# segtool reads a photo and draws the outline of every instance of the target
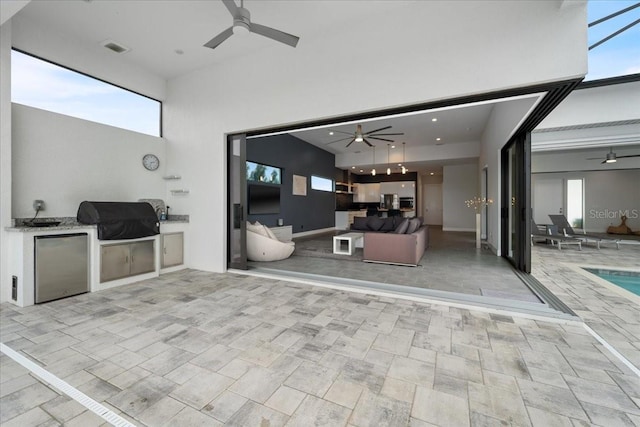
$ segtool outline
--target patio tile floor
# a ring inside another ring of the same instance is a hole
[[[640,420],[640,379],[582,327],[580,321],[546,321],[476,310],[355,293],[257,277],[184,270],[134,284],[26,308],[0,305],[0,334],[5,345],[21,353],[138,426],[189,425],[311,425],[457,425],[637,425]],[[585,322],[635,363],[639,344],[638,307],[567,269],[562,262],[574,260],[573,252],[534,248],[535,275],[584,318]],[[0,410],[3,425],[106,425],[105,421],[36,378],[8,357],[1,355]],[[584,250],[576,261],[585,262],[584,255],[628,265],[638,259],[638,248]]]

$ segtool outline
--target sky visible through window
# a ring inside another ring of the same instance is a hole
[[[588,62],[589,69],[585,80],[596,80],[618,76],[640,73],[640,23],[589,51]],[[590,46],[627,25],[640,18],[640,7],[632,10],[588,29],[588,45]],[[638,0],[629,1],[607,0],[588,0],[588,23],[604,17],[638,3]]]
[[[74,117],[122,128],[154,136],[160,136],[160,102],[145,97],[101,81],[33,57],[14,50],[12,56],[11,98],[13,102]]]

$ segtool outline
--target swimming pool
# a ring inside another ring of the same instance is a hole
[[[583,268],[585,270],[626,290],[640,296],[640,272],[611,270],[596,268]]]

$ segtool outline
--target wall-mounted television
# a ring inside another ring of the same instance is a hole
[[[250,184],[248,187],[248,206],[249,214],[275,214],[280,213],[280,187],[272,185],[257,185]]]

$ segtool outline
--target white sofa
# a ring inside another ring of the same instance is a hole
[[[247,221],[247,257],[249,261],[275,261],[288,258],[293,253],[295,246],[295,242],[280,242],[269,228],[257,222],[254,225]]]

